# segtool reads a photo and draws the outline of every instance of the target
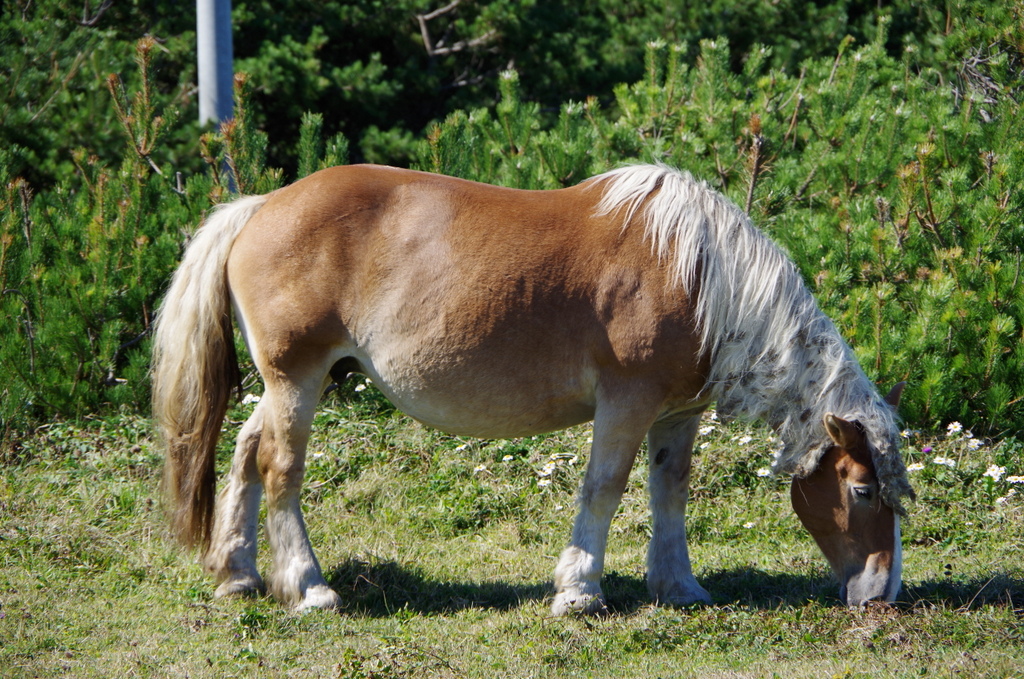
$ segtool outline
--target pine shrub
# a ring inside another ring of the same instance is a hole
[[[211,205],[225,198],[232,187],[261,193],[281,186],[280,172],[265,169],[266,136],[253,128],[246,113],[247,82],[237,78],[236,93],[241,114],[219,132],[204,135],[202,146],[211,171],[184,180],[169,167],[158,164],[154,152],[176,115],[173,110],[156,111],[149,79],[155,42],[146,38],[138,43],[136,57],[141,86],[129,94],[119,77],[111,75],[107,82],[126,143],[120,168],[109,168],[83,149],[72,156],[78,175],[74,191],[68,182],[35,197],[24,180],[9,176],[10,154],[0,150],[0,338],[0,444],[11,443],[19,432],[54,419],[106,413],[119,408],[146,409],[149,399],[149,336],[155,311],[188,235]],[[325,151],[344,157],[336,140]]]

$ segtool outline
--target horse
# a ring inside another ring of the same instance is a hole
[[[572,187],[542,191],[510,189],[417,171],[369,165],[328,168],[266,195],[241,197],[217,208],[192,237],[158,312],[153,349],[153,408],[166,454],[164,481],[171,532],[187,547],[197,547],[221,597],[270,591],[282,604],[298,609],[339,607],[342,600],[325,580],[306,531],[299,499],[315,406],[327,387],[355,373],[368,377],[397,408],[424,424],[454,434],[490,438],[524,437],[593,421],[593,439],[572,534],[555,567],[553,613],[601,613],[606,607],[600,584],[610,524],[643,441],[647,439],[652,530],[647,559],[647,586],[655,602],[676,607],[713,601],[693,575],[684,527],[692,452],[702,412],[714,403],[722,415],[763,420],[783,442],[773,471],[792,476],[792,507],[828,559],[848,606],[895,599],[901,584],[900,520],[912,491],[900,455],[897,409],[902,383],[882,399],[830,319],[820,311],[792,262],[732,202],[689,174],[663,165],[632,165],[601,174]],[[214,450],[231,395],[239,383],[235,323],[264,382],[264,395],[240,430],[223,490],[215,493]],[[272,565],[266,583],[256,567],[258,514],[263,492]]]

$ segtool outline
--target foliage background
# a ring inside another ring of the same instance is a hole
[[[235,124],[206,134],[196,125],[194,27],[174,2],[68,4],[46,1],[4,3],[0,15],[0,58],[5,74],[0,112],[0,335],[0,433],[7,447],[41,421],[147,406],[147,338],[152,312],[189,230],[230,187],[261,192],[346,158],[401,164],[514,186],[556,189],[626,161],[657,161],[687,168],[738,203],[794,257],[823,307],[850,340],[870,376],[882,385],[909,380],[904,413],[909,423],[930,428],[956,418],[989,435],[1016,433],[1024,423],[1024,304],[1020,295],[1022,143],[1019,121],[1024,53],[1024,10],[1019,0],[933,2],[776,2],[649,3],[605,0],[586,2],[464,2],[426,22],[433,53],[426,51],[418,16],[440,7],[426,2],[237,2],[234,8],[237,70],[246,72]]]
[[[983,48],[1012,24],[1013,2],[879,3],[869,0],[776,0],[713,0],[709,2],[613,0],[462,0],[454,10],[427,21],[433,52],[426,51],[418,18],[449,4],[435,0],[327,0],[234,0],[233,13],[236,71],[250,73],[254,84],[253,117],[270,138],[269,164],[295,173],[299,123],[305,111],[323,112],[328,137],[342,131],[353,143],[355,160],[403,162],[428,124],[455,110],[495,104],[498,95],[497,74],[512,67],[522,74],[523,97],[554,113],[564,102],[594,96],[608,104],[614,87],[642,77],[645,43],[655,39],[684,46],[684,60],[693,62],[701,40],[723,38],[731,47],[731,69],[738,72],[755,42],[773,46],[769,66],[795,73],[807,58],[830,58],[847,35],[860,45],[873,40],[879,15],[890,18],[885,50],[898,56],[907,44],[917,48],[920,64],[953,75],[969,50]],[[202,170],[198,153],[194,14],[167,0],[68,3],[61,0],[13,0],[0,6],[0,46],[4,75],[0,105],[0,146],[14,151],[10,174],[25,177],[36,190],[74,175],[70,152],[84,146],[108,164],[118,164],[122,150],[115,117],[104,83],[109,73],[118,73],[135,88],[139,77],[132,63],[135,41],[147,35],[156,41],[160,65],[150,76],[157,107],[179,109],[181,122],[159,148],[160,155],[184,173]]]

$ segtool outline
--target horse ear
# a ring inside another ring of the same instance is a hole
[[[894,409],[897,409],[901,398],[902,393],[907,384],[905,381],[898,382],[884,398],[884,401]]]
[[[836,445],[848,450],[857,446],[861,441],[863,436],[857,425],[833,414],[830,412],[824,416],[823,421],[827,432],[832,440]]]

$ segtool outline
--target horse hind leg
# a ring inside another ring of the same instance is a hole
[[[211,539],[204,558],[205,568],[213,573],[218,585],[214,596],[249,595],[261,593],[266,590],[256,564],[259,505],[261,500],[262,491],[256,460],[263,429],[264,403],[260,401],[241,429],[238,436],[231,468],[227,476],[225,485],[216,502],[214,522]]]
[[[299,610],[314,608],[338,608],[341,603],[340,598],[327,584],[312,548],[301,511],[300,496],[305,467],[305,455],[315,409],[325,385],[325,374],[300,381],[277,378],[266,381],[267,391],[261,404],[266,403],[265,422],[257,456],[258,471],[262,479],[267,501],[266,532],[273,556],[273,570],[269,580],[270,591],[280,602]]]
[[[688,496],[692,449],[700,421],[698,414],[656,422],[647,434],[650,459],[649,474],[650,503],[652,514],[652,536],[648,552],[648,590],[657,603],[678,606],[712,602],[709,593],[698,584],[693,574],[688,550],[685,523],[685,513]]]

